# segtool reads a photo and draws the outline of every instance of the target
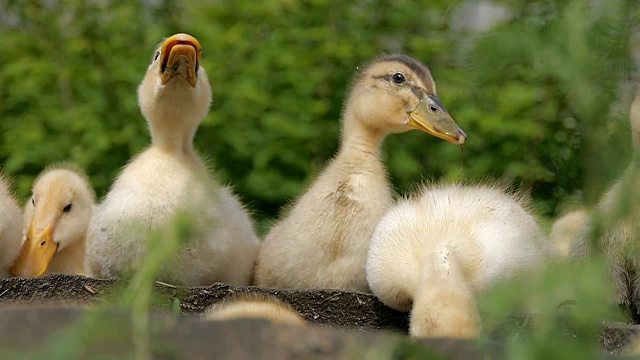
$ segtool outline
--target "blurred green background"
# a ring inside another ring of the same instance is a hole
[[[383,148],[392,181],[400,194],[411,190],[423,179],[500,179],[530,192],[540,214],[550,219],[572,203],[593,204],[626,165],[631,155],[628,110],[635,70],[633,51],[640,14],[637,0],[587,1],[583,0],[427,1],[332,0],[194,1],[164,0],[133,1],[103,0],[32,1],[0,0],[0,166],[14,181],[19,199],[26,200],[34,177],[49,163],[71,160],[85,168],[101,198],[131,156],[149,144],[150,138],[136,102],[136,89],[150,61],[154,47],[165,36],[184,31],[197,37],[203,46],[203,63],[215,92],[211,112],[198,131],[195,147],[213,163],[220,181],[231,183],[254,214],[262,233],[284,204],[298,196],[336,151],[341,107],[351,79],[359,65],[383,53],[403,52],[427,64],[434,75],[442,101],[469,138],[463,149],[417,131],[388,137]]]

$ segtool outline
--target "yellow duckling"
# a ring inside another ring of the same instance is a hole
[[[261,248],[256,265],[255,281],[260,286],[283,288],[327,288],[362,291],[368,291],[364,270],[366,255],[372,233],[384,213],[392,203],[392,190],[380,154],[380,147],[385,136],[392,133],[402,133],[415,128],[455,144],[463,144],[467,137],[448,114],[437,95],[434,81],[427,67],[409,57],[402,55],[390,55],[376,59],[364,67],[356,77],[343,111],[341,144],[338,153],[310,187],[290,208],[287,215],[270,230]]]
[[[204,319],[215,321],[224,321],[240,319],[264,319],[276,324],[305,325],[306,323],[303,317],[288,304],[271,295],[251,293],[253,294],[241,294],[230,297],[214,305],[205,311]]]
[[[0,174],[0,268],[0,278],[4,278],[11,277],[11,273],[10,269],[19,254],[22,241],[21,236],[22,231],[21,226],[21,211],[13,194],[10,188],[8,181],[4,176]]]
[[[578,209],[567,212],[554,221],[549,234],[550,243],[554,246],[556,255],[563,256],[568,256],[569,254],[570,248],[581,228],[588,219],[589,215],[585,209]]]
[[[32,190],[32,196],[25,206],[24,215],[24,232],[26,236],[20,255],[11,270],[14,275],[20,277],[36,277],[51,273],[84,274],[85,247],[87,231],[95,203],[95,194],[87,177],[76,168],[64,165],[57,165],[45,169],[35,180]]]
[[[630,109],[630,119],[634,152],[631,163],[620,178],[604,195],[597,207],[601,227],[595,235],[599,247],[606,260],[614,286],[615,292],[611,298],[618,304],[625,307],[630,318],[636,323],[640,323],[640,263],[640,197],[640,165],[640,90],[636,90],[635,98]],[[595,222],[593,218],[589,218],[579,232],[570,250],[570,256],[575,257],[582,257],[591,253],[591,244],[590,240]]]
[[[481,292],[501,279],[507,278],[538,265],[550,250],[540,226],[523,205],[521,200],[494,186],[437,185],[424,187],[418,196],[401,200],[386,213],[373,234],[366,264],[367,279],[373,293],[386,305],[401,311],[410,311],[410,334],[415,337],[442,337],[463,338],[478,336],[480,329],[480,320],[476,303],[477,293]]]
[[[208,113],[212,97],[211,87],[201,61],[201,46],[195,38],[186,34],[177,34],[166,39],[159,46],[138,89],[138,99],[142,112],[148,123],[152,139],[151,146],[133,159],[122,171],[102,203],[97,207],[90,226],[87,253],[87,270],[96,277],[122,276],[136,271],[145,257],[148,239],[154,239],[150,232],[158,234],[180,214],[187,214],[190,221],[188,242],[172,263],[165,265],[160,278],[167,281],[190,285],[202,285],[220,282],[241,285],[249,284],[259,243],[247,212],[229,188],[220,186],[214,179],[204,162],[194,151],[193,140],[198,126]]]

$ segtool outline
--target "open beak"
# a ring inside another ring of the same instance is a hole
[[[462,144],[466,141],[467,137],[466,133],[455,123],[442,104],[437,96],[433,95],[424,95],[416,109],[410,113],[409,125],[427,133],[445,140],[453,144]]]
[[[31,225],[19,256],[11,269],[14,276],[21,277],[38,277],[44,274],[53,256],[57,250],[57,245],[53,240],[53,229],[52,225],[48,225],[44,230],[37,234],[35,232],[34,226]]]
[[[197,77],[197,73],[200,65],[201,55],[201,46],[197,39],[187,34],[176,34],[166,39],[161,46],[161,53],[160,72],[162,84],[166,84],[174,75],[179,75],[188,81],[195,88]]]

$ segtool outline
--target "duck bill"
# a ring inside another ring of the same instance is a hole
[[[14,276],[21,277],[38,277],[44,274],[49,264],[57,249],[57,245],[53,240],[53,228],[50,224],[40,233],[36,235],[33,225],[31,225],[19,256],[11,269]]]
[[[201,56],[201,46],[197,39],[187,34],[176,34],[166,39],[161,46],[161,52],[162,56],[160,65],[161,81],[164,86],[171,78],[177,75],[181,76],[190,83],[192,87],[196,87],[197,73],[200,64]]]
[[[441,103],[437,96],[425,95],[421,100],[417,108],[410,113],[409,125],[417,129],[447,141],[453,144],[464,144],[467,138],[466,133],[457,125]],[[432,111],[433,107],[436,111]]]

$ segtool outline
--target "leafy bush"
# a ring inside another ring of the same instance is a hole
[[[428,6],[408,0],[392,1],[267,0],[260,2],[209,1],[187,2],[168,0],[158,2],[96,1],[37,2],[9,0],[3,13],[3,50],[0,54],[0,132],[0,159],[4,171],[15,178],[19,197],[26,198],[34,176],[47,164],[68,159],[87,169],[100,195],[105,193],[121,167],[150,141],[136,102],[136,88],[144,73],[154,46],[162,37],[177,32],[190,32],[204,44],[203,61],[214,90],[214,103],[196,138],[196,148],[212,161],[221,181],[232,183],[264,227],[284,203],[298,196],[336,150],[341,109],[350,81],[360,64],[382,53],[404,52],[431,66],[441,99],[458,123],[470,135],[464,150],[418,132],[391,136],[383,147],[390,174],[399,192],[410,190],[420,179],[498,177],[528,189],[544,215],[552,215],[560,202],[586,189],[586,202],[593,202],[628,159],[629,139],[626,111],[612,111],[612,105],[620,96],[620,84],[629,74],[631,24],[638,21],[637,5],[632,1],[601,2],[591,7],[583,1],[504,1],[512,17],[484,34],[449,28],[459,2],[431,1]]]

